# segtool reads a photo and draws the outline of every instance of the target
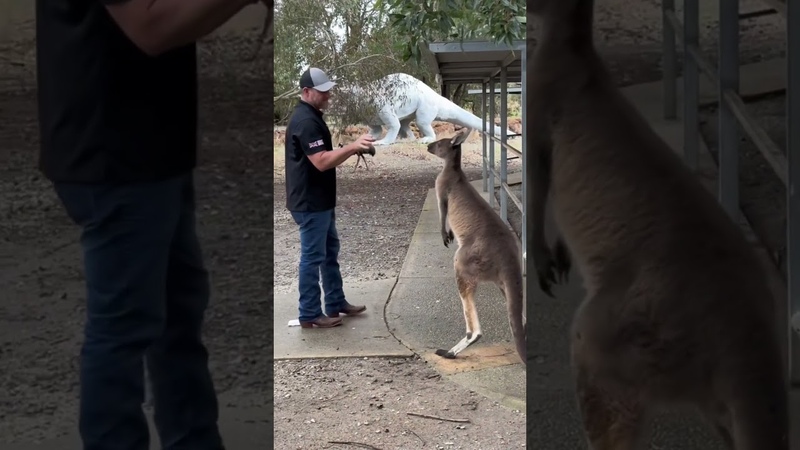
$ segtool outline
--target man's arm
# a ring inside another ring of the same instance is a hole
[[[102,0],[112,18],[133,43],[149,56],[156,56],[171,49],[194,42],[212,32],[246,6],[255,2],[251,0]]]
[[[324,137],[326,134],[321,126],[313,120],[305,120],[299,124],[299,130],[293,136],[297,143],[311,163],[320,171],[323,172],[336,167],[353,155],[357,153],[359,147],[354,143],[341,147],[330,150],[325,148],[325,141]]]
[[[348,145],[328,151],[321,151],[308,155],[309,159],[318,170],[323,171],[336,167],[358,152],[357,147],[352,144],[348,144]]]

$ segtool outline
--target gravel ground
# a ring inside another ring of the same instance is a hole
[[[366,359],[286,361],[276,365],[275,412],[275,429],[276,449],[307,449],[348,448],[335,442],[349,442],[352,449],[359,443],[383,449],[502,449],[525,448],[525,413],[508,408],[442,379],[433,369],[418,359]]]

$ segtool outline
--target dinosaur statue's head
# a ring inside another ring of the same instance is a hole
[[[446,160],[453,157],[458,154],[455,150],[460,150],[462,144],[464,143],[472,130],[468,128],[463,128],[458,130],[455,135],[449,138],[443,138],[428,144],[427,149],[428,152],[442,159]]]

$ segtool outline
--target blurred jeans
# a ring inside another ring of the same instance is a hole
[[[321,277],[324,292],[325,314],[338,313],[346,304],[338,258],[340,243],[335,224],[335,209],[318,212],[291,212],[292,216],[299,228],[300,233],[301,251],[299,266],[299,321],[311,321],[322,315],[320,281]]]
[[[193,178],[190,173],[162,181],[106,185],[56,183],[54,187],[71,219],[82,228],[80,241],[83,252],[86,281],[86,314],[85,337],[80,357],[80,408],[79,427],[85,450],[144,450],[149,448],[149,432],[142,406],[144,397],[144,357],[152,384],[156,425],[163,449],[224,449],[217,427],[218,409],[216,395],[208,367],[208,353],[201,339],[201,329],[209,297],[209,282],[195,228],[195,208]]]

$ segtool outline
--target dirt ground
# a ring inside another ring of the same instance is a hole
[[[197,176],[200,233],[212,279],[212,298],[205,335],[218,390],[233,399],[228,406],[237,407],[236,397],[248,404],[270,404],[270,394],[275,393],[275,431],[278,449],[348,448],[328,441],[367,442],[377,448],[428,448],[501,449],[522,447],[525,416],[441,379],[420,359],[358,359],[283,361],[275,364],[275,387],[268,380],[271,368],[273,275],[275,289],[292,291],[298,256],[295,227],[284,208],[281,136],[273,136],[275,151],[271,154],[265,118],[270,118],[271,63],[262,57],[254,63],[244,61],[254,45],[258,29],[250,35],[209,40],[201,45],[201,156]],[[37,135],[32,24],[27,22],[12,34],[15,40],[0,42],[0,197],[0,309],[0,442],[33,441],[76,431],[77,360],[84,314],[82,276],[76,230],[68,220],[48,184],[36,171]],[[354,159],[339,169],[339,230],[343,244],[341,256],[343,276],[359,281],[397,276],[423,201],[439,169],[439,163],[418,145],[401,144],[379,150],[374,158],[367,157],[371,170],[353,170]],[[621,85],[650,81],[660,78],[660,1],[646,0],[632,4],[618,0],[597,0],[598,42]],[[778,18],[762,18],[742,22],[742,63],[778,56],[782,52],[783,32]],[[479,144],[472,140],[465,152],[465,169],[471,177],[479,175]],[[410,412],[471,421],[464,424],[410,416]],[[714,48],[713,25],[702,30],[704,48]]]

